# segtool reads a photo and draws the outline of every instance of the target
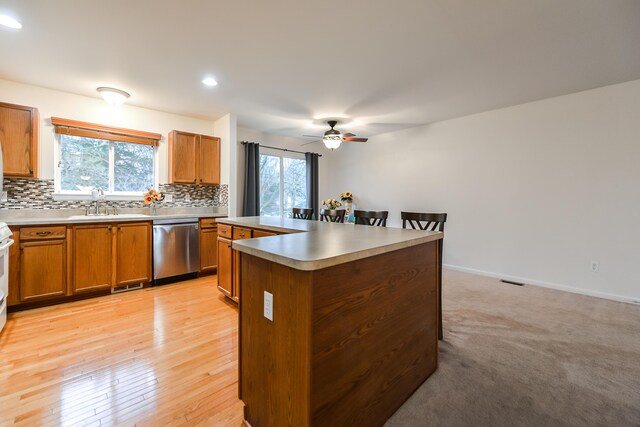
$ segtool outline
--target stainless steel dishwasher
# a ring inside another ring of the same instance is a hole
[[[199,254],[198,218],[188,218],[186,219],[166,219],[153,221],[153,274],[154,284],[157,284],[159,280],[182,275],[198,272],[200,263]]]

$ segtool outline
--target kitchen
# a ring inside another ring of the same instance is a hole
[[[638,143],[640,105],[639,4],[617,0],[605,7],[594,1],[469,4],[465,2],[347,3],[259,3],[93,2],[0,0],[0,138],[3,178],[0,193],[0,284],[0,425],[501,425],[636,425],[640,419],[637,262]],[[411,223],[415,218],[430,218],[429,225]]]

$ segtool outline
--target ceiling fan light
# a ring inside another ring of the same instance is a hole
[[[341,135],[327,135],[323,137],[323,142],[325,146],[329,149],[333,150],[338,148],[341,144],[342,140],[340,136]]]
[[[114,106],[118,106],[123,104],[130,96],[127,92],[118,89],[107,87],[98,87],[97,90],[103,99],[109,104]]]

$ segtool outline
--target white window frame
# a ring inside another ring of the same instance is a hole
[[[305,155],[303,154],[286,151],[275,150],[266,148],[260,147],[259,155],[267,155],[281,158],[280,159],[280,175],[279,173],[280,181],[280,204],[279,202],[280,210],[280,217],[283,218],[285,213],[284,210],[284,163],[283,159],[286,158],[301,160],[306,160]]]
[[[93,200],[90,192],[86,192],[70,190],[61,190],[61,165],[62,149],[61,145],[60,134],[56,134],[55,137],[56,148],[54,158],[54,169],[55,171],[53,200]],[[109,189],[102,189],[105,196],[105,200],[124,201],[141,200],[145,192],[125,192],[109,191]],[[109,188],[115,188],[115,142],[128,143],[125,141],[110,141],[109,156]],[[157,190],[159,181],[159,153],[158,146],[153,146],[154,178],[153,187]]]

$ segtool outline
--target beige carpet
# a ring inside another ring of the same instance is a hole
[[[560,425],[583,426],[640,426],[640,306],[616,302],[532,286],[520,287],[502,283],[497,280],[453,271],[444,271],[444,339],[441,343],[439,368],[389,420],[386,426],[551,426]]]

